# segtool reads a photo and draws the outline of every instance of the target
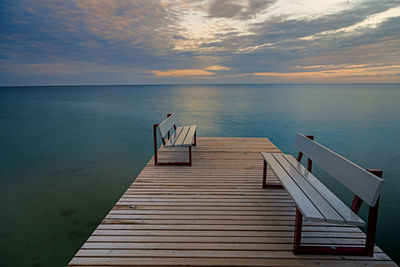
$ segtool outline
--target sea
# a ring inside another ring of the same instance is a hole
[[[152,156],[153,146],[152,124],[163,121],[167,113],[178,113],[178,124],[197,124],[199,136],[248,137],[267,137],[285,153],[298,154],[292,144],[298,132],[315,136],[315,140],[363,167],[382,169],[385,183],[381,199],[376,242],[392,259],[399,263],[400,211],[400,84],[248,84],[238,85],[226,84],[222,85],[140,85],[0,87],[0,266],[65,266],[71,259],[139,173]],[[345,202],[350,204],[354,195],[316,167],[315,174]],[[362,207],[361,216],[366,219],[368,208]]]

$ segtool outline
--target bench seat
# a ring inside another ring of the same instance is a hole
[[[197,126],[196,125],[193,125],[189,126],[183,126],[177,127],[175,131],[171,134],[170,138],[166,141],[165,146],[166,147],[183,147],[192,146],[194,142],[194,138],[196,131]]]
[[[291,155],[279,153],[268,153],[262,152],[262,156],[272,170],[276,175],[286,190],[293,199],[297,207],[302,213],[306,220],[339,224],[345,224],[359,226],[364,226],[365,222],[336,196],[311,173]]]

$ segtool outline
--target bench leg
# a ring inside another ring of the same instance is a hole
[[[192,166],[192,148],[193,147],[189,146],[189,165]]]
[[[197,144],[196,135],[196,131],[194,134],[194,142],[193,146],[196,146]]]
[[[367,235],[365,245],[357,247],[355,246],[305,246],[301,246],[302,223],[303,217],[301,213],[297,207],[296,209],[296,214],[294,234],[293,251],[295,255],[305,254],[322,255],[346,255],[373,256],[374,249],[377,219],[379,203],[379,198],[375,206],[376,207],[370,207],[369,211]]]
[[[153,127],[154,143],[154,163],[156,167],[158,164],[158,156],[157,139],[157,130],[158,124],[154,124]]]
[[[294,234],[293,251],[295,255],[300,254],[299,252],[301,251],[301,243],[302,225],[303,218],[302,214],[296,206],[296,212],[295,225]]]
[[[375,207],[369,207],[368,222],[367,231],[367,235],[366,239],[365,248],[367,255],[372,256],[373,256],[374,247],[375,243],[376,231],[378,214],[379,204],[380,198],[378,198]]]
[[[265,160],[264,159],[263,174],[262,187],[263,189],[268,188],[283,188],[283,186],[281,184],[277,183],[267,183],[267,164]]]

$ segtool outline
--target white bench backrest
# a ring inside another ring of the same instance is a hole
[[[316,142],[299,133],[298,133],[295,140],[294,146],[301,152],[323,169],[352,191],[355,194],[371,206],[374,206],[378,198],[384,183],[383,179],[378,177],[343,157]]]
[[[160,134],[162,137],[166,136],[168,132],[176,123],[176,114],[174,113],[162,122],[159,125]]]

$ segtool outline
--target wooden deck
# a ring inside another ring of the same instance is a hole
[[[295,256],[292,251],[295,209],[292,200],[283,189],[261,189],[263,161],[259,151],[279,152],[278,148],[265,138],[198,138],[198,146],[193,149],[193,166],[154,166],[152,158],[147,165],[71,261],[69,266],[109,266],[247,266],[366,266],[397,266],[376,246],[374,257],[350,256],[315,256],[311,255]],[[366,236],[356,227],[329,225],[304,221],[303,242],[313,244],[361,244]],[[187,148],[160,149],[160,160],[187,159]],[[269,179],[274,174],[268,173]]]

